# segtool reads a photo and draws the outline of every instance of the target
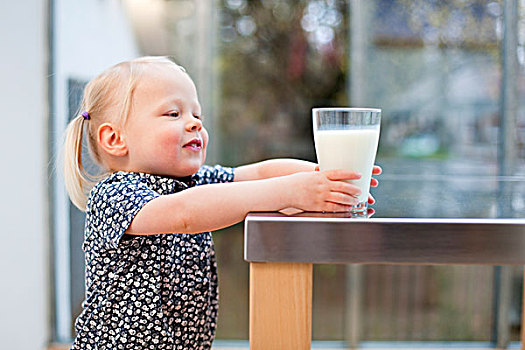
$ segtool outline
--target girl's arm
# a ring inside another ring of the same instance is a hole
[[[298,172],[319,170],[317,164],[303,160],[291,159],[274,159],[246,165],[235,168],[235,174],[234,181],[242,181],[263,179],[292,174]],[[379,166],[373,166],[373,175],[377,175],[381,174],[382,170]],[[377,179],[371,178],[371,187],[377,187],[378,183]],[[369,203],[374,205],[375,199],[369,194]]]
[[[265,179],[279,176],[283,176],[306,171],[314,171],[317,165],[317,164],[303,160],[291,159],[273,159],[251,164],[246,165],[235,168],[235,174],[234,181],[241,181]]]
[[[139,211],[126,231],[129,234],[185,233],[195,233],[215,230],[229,226],[243,220],[249,211],[277,211],[289,207],[293,207],[307,211],[348,211],[350,205],[355,205],[360,191],[358,187],[343,181],[359,179],[360,175],[350,171],[340,170],[302,172],[290,175],[261,180],[206,185],[194,187],[178,193],[158,197],[150,201]]]

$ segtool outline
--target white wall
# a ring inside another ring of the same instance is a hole
[[[54,139],[54,153],[59,154],[60,147],[62,140],[60,136],[63,132],[69,119],[67,82],[69,78],[73,78],[88,81],[103,70],[116,63],[139,56],[132,29],[122,2],[118,0],[55,0],[54,72],[55,96],[54,101],[56,108],[53,120],[53,133],[58,136]],[[55,287],[57,295],[56,307],[57,319],[57,333],[59,341],[68,341],[72,335],[70,331],[72,322],[70,309],[69,268],[69,204],[60,172],[54,179],[56,203],[54,209],[55,239],[53,243],[55,251],[56,267],[55,271],[56,281]]]
[[[0,348],[25,350],[45,349],[52,336],[54,326],[52,320],[54,311],[51,290],[57,288],[59,312],[67,313],[68,293],[67,261],[68,257],[68,203],[61,178],[54,171],[48,181],[48,166],[54,161],[48,157],[48,142],[52,143],[52,158],[56,157],[67,118],[67,78],[89,79],[105,68],[121,60],[135,57],[139,55],[121,0],[55,0],[55,21],[54,52],[48,53],[47,20],[46,0],[0,1],[0,127],[0,159],[2,167],[0,174],[1,195],[0,220]],[[53,115],[48,114],[47,91],[48,78],[54,83],[55,109]],[[51,255],[54,248],[58,262],[57,284],[53,285],[51,267],[53,263]],[[56,204],[53,209],[47,192],[50,182],[56,185]],[[70,335],[70,323],[58,327],[58,333],[65,341]],[[56,240],[52,241],[48,213],[53,213],[52,219],[56,229]],[[53,58],[54,66],[51,74],[47,69],[49,53]],[[49,126],[55,138],[48,139]]]
[[[0,220],[0,341],[2,349],[43,349],[48,339],[49,329],[49,297],[48,246],[46,182],[46,76],[46,30],[44,1],[28,0],[24,1],[0,1],[0,123],[0,158],[2,169],[0,173],[1,195]]]

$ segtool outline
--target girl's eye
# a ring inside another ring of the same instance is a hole
[[[194,118],[199,119],[199,120],[202,119],[202,116],[198,115],[194,115]]]
[[[179,116],[179,112],[170,112],[166,114],[166,116],[173,117],[177,117]]]

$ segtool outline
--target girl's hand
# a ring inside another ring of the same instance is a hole
[[[372,171],[372,175],[378,175],[382,173],[382,168],[378,166],[374,166]],[[373,178],[371,180],[371,187],[377,187],[379,183],[377,179]],[[375,203],[375,200],[372,195],[369,194],[368,203],[372,205],[373,204]]]
[[[291,199],[290,206],[306,211],[322,211],[335,212],[348,211],[352,205],[358,204],[358,197],[361,192],[358,187],[345,181],[346,180],[357,180],[362,176],[352,171],[338,169],[334,170],[309,172],[298,173],[288,176],[289,183],[285,188]]]
[[[378,175],[382,173],[382,168],[376,165],[376,166],[373,167],[372,171],[372,175]],[[371,180],[371,187],[377,187],[379,182],[378,181],[377,179],[373,178]],[[369,194],[368,203],[370,204],[374,204],[375,202],[375,200],[372,195]],[[318,164],[315,168],[315,171],[319,171],[320,169]]]

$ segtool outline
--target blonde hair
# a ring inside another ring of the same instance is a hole
[[[65,131],[64,152],[64,177],[66,189],[73,204],[81,210],[85,212],[88,193],[95,184],[106,176],[108,171],[102,161],[96,138],[97,130],[102,123],[109,122],[116,123],[121,126],[125,124],[131,111],[133,95],[138,82],[143,75],[147,67],[153,64],[171,64],[186,72],[183,68],[172,61],[169,57],[161,56],[147,56],[119,63],[109,68],[97,76],[86,85],[81,105],[77,115],[69,123]],[[84,167],[82,158],[83,140],[85,136],[87,140],[87,147],[92,158],[103,170],[102,174],[89,174]],[[89,113],[89,120],[81,114],[85,112]]]

